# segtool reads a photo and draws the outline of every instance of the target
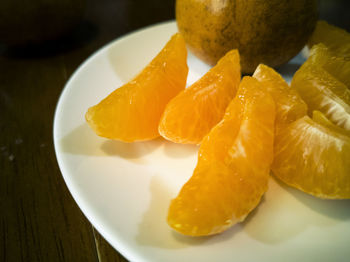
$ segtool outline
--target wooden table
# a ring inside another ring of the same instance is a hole
[[[84,216],[72,198],[64,182],[56,161],[52,136],[54,111],[60,94],[67,80],[78,66],[92,53],[110,41],[131,31],[163,21],[174,19],[174,0],[152,0],[104,0],[95,1],[87,1],[86,18],[73,34],[55,43],[28,50],[12,50],[0,44],[0,205],[0,261],[127,261],[104,240]]]
[[[29,50],[14,50],[0,44],[0,205],[0,261],[127,261],[110,246],[91,225],[81,212],[68,191],[56,162],[52,136],[54,111],[59,96],[66,82],[73,72],[88,56],[108,42],[131,31],[159,22],[174,19],[174,0],[91,0],[87,2],[86,17],[83,22],[72,35],[52,44]],[[347,16],[349,4],[341,0],[346,8],[339,8],[345,16],[334,16],[328,4],[324,10],[324,17],[335,17],[339,23],[346,22],[345,27],[349,30],[349,20]]]

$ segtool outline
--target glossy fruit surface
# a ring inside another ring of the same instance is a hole
[[[346,84],[350,82],[350,76],[346,73],[350,72],[350,62],[343,57],[336,56],[330,53],[324,45],[318,44],[311,49],[309,58],[294,75],[292,81],[291,86],[297,90],[304,101],[307,103],[310,116],[315,109],[323,113],[334,123],[343,128],[350,130],[350,90]]]
[[[208,71],[203,77],[180,93],[168,103],[162,116],[159,127],[159,132],[164,138],[177,143],[185,143],[200,144],[203,138],[222,118],[226,108],[236,94],[241,76],[239,54],[237,50],[232,50],[219,60],[218,64]]]
[[[153,139],[159,135],[158,130],[159,121],[167,103],[181,91],[185,88],[188,70],[187,61],[187,53],[184,40],[180,34],[175,34],[155,58],[144,68],[142,72],[129,82],[117,89],[109,95],[98,104],[88,109],[86,116],[86,120],[90,126],[99,136],[129,142]]]
[[[307,116],[306,116],[289,125],[288,127],[281,130],[275,137],[274,158],[272,169],[274,175],[287,184],[308,193],[321,198],[338,199],[350,198],[350,137],[341,134],[323,125],[317,123]]]
[[[193,53],[207,63],[214,65],[227,52],[232,49],[238,49],[241,56],[242,73],[252,73],[260,62],[273,67],[280,65],[286,62],[298,53],[304,46],[315,27],[318,14],[317,0],[271,0],[267,1],[255,0],[228,0],[224,1],[210,0],[176,0],[176,19],[179,30]]]
[[[291,123],[300,118],[306,115],[307,111],[307,106],[298,93],[295,89],[289,86],[279,73],[278,73],[273,69],[265,65],[260,64],[254,72],[253,77],[260,81],[265,89],[270,93],[274,100],[276,104],[276,116],[275,125],[277,129],[281,128],[287,124]]]
[[[314,112],[313,110],[312,120],[316,122],[316,123],[324,126],[334,131],[334,132],[342,134],[350,137],[350,131],[348,130],[346,130],[332,123],[322,112],[315,110]]]
[[[321,43],[318,44],[313,46],[310,52],[308,60],[305,63],[306,66],[311,66],[311,65],[322,68],[338,80],[344,84],[350,89],[350,57],[348,58],[338,53],[334,50]]]
[[[258,204],[262,196],[267,191],[267,182],[269,178],[270,165],[273,157],[273,148],[275,105],[272,98],[256,79],[246,76],[241,82],[237,95],[228,107],[222,121],[217,124],[203,140],[199,150],[198,163],[190,180],[184,185],[176,198],[172,200],[168,215],[168,222],[171,227],[182,234],[196,236],[208,235],[221,232],[238,222],[242,221]]]
[[[316,27],[308,42],[309,49],[313,47],[312,46],[319,43],[323,43],[326,46],[331,50],[332,50],[338,55],[346,56],[350,58],[350,33],[343,29],[332,25],[327,23],[326,21],[321,20],[317,22]]]

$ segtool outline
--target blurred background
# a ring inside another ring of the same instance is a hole
[[[100,1],[94,0],[35,0],[31,1],[11,0],[3,0],[0,6],[0,43],[2,53],[7,52],[19,52],[30,49],[33,52],[37,51],[42,53],[46,52],[63,51],[97,38],[102,42],[107,42],[121,35],[147,25],[176,18],[174,12],[175,0],[168,0],[164,1],[156,0],[145,1],[139,0],[120,1],[116,0],[104,0]],[[350,20],[348,16],[350,9],[348,0],[319,0],[320,12],[320,19],[323,19],[334,25],[350,30]]]
[[[174,12],[175,0],[165,0],[167,1],[155,0],[146,1],[138,0],[130,0],[126,1],[120,0],[35,0],[31,1],[11,0],[3,0],[0,6],[0,37],[1,53],[8,55],[20,55],[29,56],[54,54],[58,52],[64,52],[89,43],[96,47],[105,44],[119,36],[142,27],[163,21],[174,19]]]
[[[68,50],[93,40],[102,43],[106,43],[126,33],[145,26],[175,18],[174,12],[175,0],[151,0],[147,1],[137,0],[120,1],[116,0],[35,0],[31,1],[11,0],[3,0],[0,6],[0,52],[12,55],[40,55]],[[320,18],[325,20],[334,25],[350,30],[350,21],[348,17],[350,6],[348,0],[319,0],[320,12]],[[28,50],[33,54],[27,54]]]
[[[52,125],[56,103],[65,84],[74,71],[87,57],[107,43],[125,34],[140,28],[175,18],[174,12],[175,0],[34,0],[30,1],[16,0],[2,0],[0,4],[0,172],[0,261],[126,261],[121,255],[110,247],[86,219],[68,192],[56,162],[52,137]],[[350,0],[320,0],[320,18],[350,31]]]

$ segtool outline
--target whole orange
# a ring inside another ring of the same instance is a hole
[[[176,19],[179,30],[193,53],[207,63],[213,65],[226,53],[232,49],[238,49],[241,57],[242,73],[252,73],[260,62],[274,68],[286,62],[298,53],[306,43],[310,35],[314,30],[318,15],[317,0],[222,0],[176,0]]]

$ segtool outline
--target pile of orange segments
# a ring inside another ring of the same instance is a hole
[[[170,204],[168,215],[168,224],[177,231],[185,235],[198,236],[216,234],[243,220],[259,203],[261,198],[266,191],[271,169],[275,177],[289,185],[320,198],[337,199],[350,198],[350,33],[320,21],[308,44],[310,48],[310,56],[293,77],[291,85],[287,84],[281,76],[271,68],[262,64],[258,66],[252,77],[247,76],[241,79],[239,54],[237,50],[230,51],[210,70],[201,79],[185,89],[188,70],[186,46],[181,34],[175,34],[161,51],[140,74],[123,86],[117,89],[98,104],[88,109],[86,119],[93,130],[102,137],[130,142],[152,139],[161,135],[166,139],[176,143],[193,144],[200,144],[197,165],[191,178],[182,188],[178,195]]]

